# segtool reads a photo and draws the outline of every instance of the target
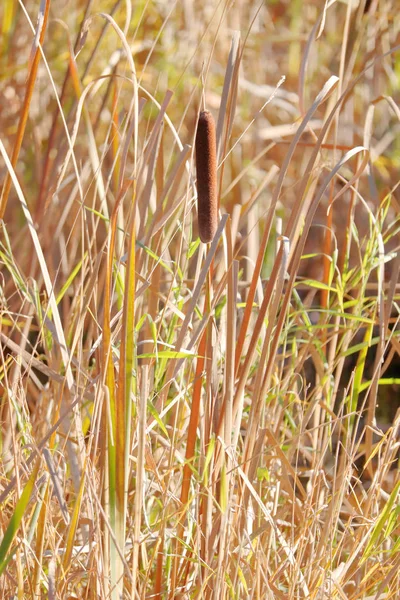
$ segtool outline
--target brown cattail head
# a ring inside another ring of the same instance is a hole
[[[216,147],[216,135],[215,122],[212,114],[208,111],[200,112],[196,138],[196,159],[197,181],[198,203],[198,223],[200,239],[203,243],[207,243],[211,242],[215,234],[218,222],[217,170]]]

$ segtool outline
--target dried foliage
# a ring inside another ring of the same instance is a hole
[[[3,0],[0,7],[0,218],[0,596],[38,599],[205,598],[382,600],[400,598],[399,470],[400,258],[400,15],[395,0],[237,2],[64,1]]]

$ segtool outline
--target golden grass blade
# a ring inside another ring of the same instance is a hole
[[[238,59],[240,40],[240,32],[236,31],[233,35],[225,75],[223,88],[221,96],[221,100],[216,129],[217,157],[219,162],[221,154],[223,139],[223,133],[225,117],[227,110],[229,95],[231,91],[231,87],[236,63]]]
[[[356,600],[399,596],[397,516],[399,410],[397,406],[399,338],[399,191],[396,137],[399,131],[398,86],[398,27],[395,1],[304,3],[276,3],[219,1],[211,10],[203,3],[105,2],[100,20],[93,0],[71,3],[53,0],[44,48],[39,42],[42,26],[33,27],[26,2],[0,1],[1,56],[0,99],[1,141],[0,178],[14,177],[0,237],[0,548],[11,539],[6,527],[17,514],[20,525],[3,556],[0,596],[122,600],[126,598],[264,598],[268,600],[328,597]],[[216,118],[215,192],[218,228],[209,247],[201,243],[193,220],[196,208],[195,135],[199,111],[206,107]],[[13,152],[28,90],[25,74],[30,72],[37,50],[41,57],[16,168],[2,156]],[[19,503],[35,463],[45,457],[45,471],[24,507]],[[327,221],[333,232],[324,239]]]
[[[81,482],[78,495],[75,502],[73,511],[71,518],[66,539],[65,550],[62,566],[63,568],[63,576],[66,576],[71,566],[71,561],[79,518],[81,512],[81,508],[86,481],[86,471],[83,469]]]

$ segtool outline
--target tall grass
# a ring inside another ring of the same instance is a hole
[[[0,597],[116,599],[126,598],[393,599],[400,597],[399,476],[398,464],[400,407],[399,259],[400,19],[394,0],[347,2],[140,2],[107,1],[75,3],[4,0],[2,7],[0,102],[1,267],[0,326]]]

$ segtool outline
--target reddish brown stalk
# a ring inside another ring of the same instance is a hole
[[[201,393],[203,384],[203,374],[205,363],[206,344],[207,334],[207,329],[205,329],[199,342],[197,363],[196,368],[191,411],[188,431],[186,451],[185,462],[183,473],[183,477],[180,500],[183,508],[183,513],[178,528],[177,538],[183,537],[184,527],[184,522],[186,511],[186,506],[188,501],[191,477],[192,473],[191,464],[194,457],[197,434],[197,429],[199,421]]]
[[[163,572],[164,546],[164,527],[162,530],[159,540],[159,544],[158,549],[156,555],[156,568],[155,579],[154,596],[155,600],[161,600],[162,596],[162,578]]]
[[[185,567],[184,563],[179,574],[178,573],[179,552],[178,547],[179,541],[183,538],[185,526],[185,522],[192,470],[190,465],[194,456],[200,410],[200,405],[206,347],[207,329],[205,329],[199,342],[197,363],[196,368],[191,411],[188,431],[187,442],[180,501],[181,501],[182,511],[177,526],[173,552],[174,556],[170,578],[170,587],[169,600],[177,597],[177,590],[179,586],[179,577]]]
[[[183,538],[186,513],[189,499],[190,484],[192,475],[192,463],[195,456],[195,448],[197,436],[197,430],[199,423],[201,397],[205,374],[206,360],[209,355],[207,348],[209,327],[206,327],[203,332],[198,344],[198,353],[193,390],[193,396],[188,429],[186,450],[180,501],[181,501],[182,511],[179,522],[177,526],[177,534],[176,539],[179,540]],[[190,558],[188,555],[181,567],[180,573],[178,575],[178,560],[175,558],[172,571],[171,582],[171,591],[174,593],[177,588],[183,586],[182,579],[183,575],[187,572],[186,567],[190,562]],[[208,284],[206,290],[206,294],[204,311],[210,311],[210,296],[212,281],[212,275],[214,271],[214,264],[212,260],[208,276]],[[210,433],[206,424],[205,441],[205,446],[209,445]],[[211,416],[212,410],[209,406],[209,416]],[[211,424],[211,417],[208,422]],[[176,554],[178,557],[178,552],[176,549]]]
[[[16,138],[11,159],[11,163],[14,169],[17,163],[24,135],[29,113],[29,109],[32,97],[38,69],[40,58],[40,48],[43,44],[45,34],[47,26],[48,18],[50,7],[50,0],[46,0],[43,16],[43,20],[39,38],[39,42],[36,47],[32,63],[27,82],[25,95],[17,131]],[[0,219],[3,218],[5,211],[11,186],[11,177],[9,172],[7,172],[0,200]]]
[[[218,223],[218,205],[217,182],[216,138],[215,122],[212,114],[208,111],[202,111],[199,116],[196,138],[196,159],[198,202],[198,223],[200,239],[203,243],[207,243],[211,242],[215,234]]]

